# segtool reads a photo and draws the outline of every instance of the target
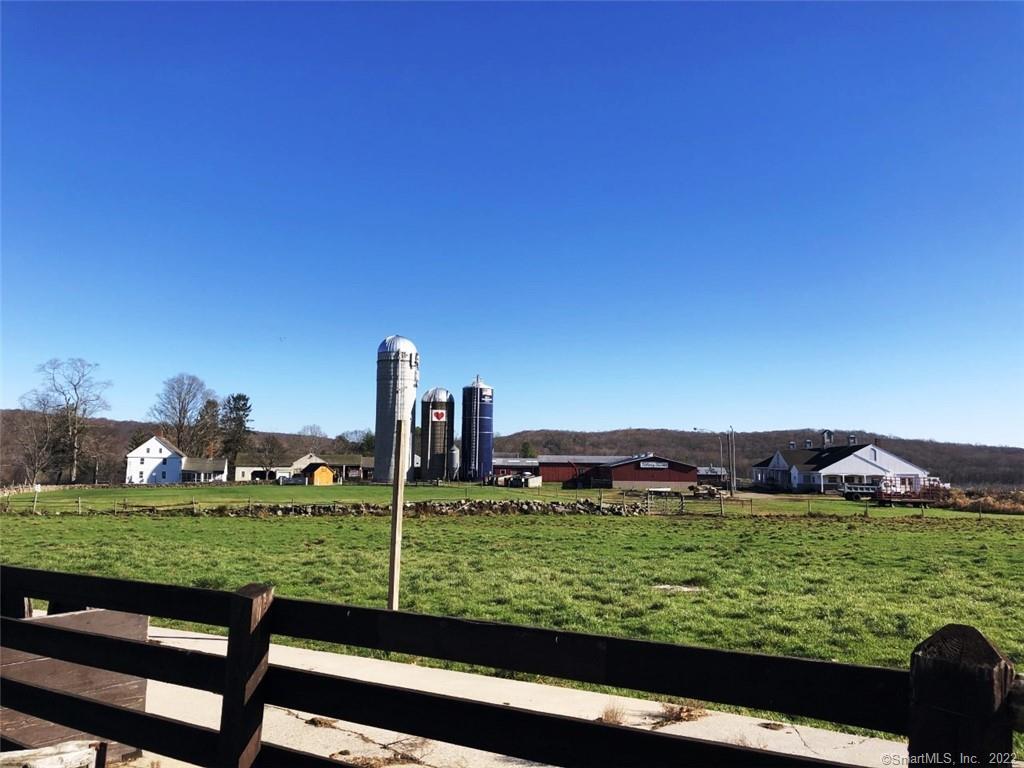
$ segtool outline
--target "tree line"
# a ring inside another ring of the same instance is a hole
[[[250,450],[269,466],[276,466],[302,453],[328,452],[373,455],[374,436],[371,430],[351,430],[331,438],[316,424],[305,425],[295,434],[256,433],[251,426],[253,405],[248,395],[238,392],[221,397],[198,376],[183,372],[164,380],[147,414],[149,422],[137,423],[126,438],[125,423],[102,419],[101,414],[110,408],[105,396],[112,383],[99,377],[99,365],[80,358],[53,359],[36,367],[40,384],[19,398],[20,409],[3,411],[2,480],[6,482],[49,483],[120,482],[124,479],[125,454],[156,434],[173,443],[186,457],[227,458],[232,469],[239,454]]]

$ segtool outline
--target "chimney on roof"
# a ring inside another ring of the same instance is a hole
[[[833,442],[834,434],[832,430],[827,430],[827,429],[822,432],[822,448],[827,449],[833,446]]]
[[[794,441],[789,441],[788,446],[791,450],[796,448],[796,442]]]
[[[848,445],[852,446],[856,444],[857,437],[856,434],[852,433],[848,435]]]
[[[807,449],[811,449],[813,446],[813,441],[810,439],[805,439],[804,444],[804,448]]]

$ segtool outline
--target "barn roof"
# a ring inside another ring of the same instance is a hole
[[[260,455],[253,453],[239,453],[236,458],[235,467],[255,467],[262,468],[264,465],[264,459]],[[289,453],[283,453],[276,457],[277,463],[273,466],[285,467],[290,466],[294,460]]]
[[[328,465],[333,466],[360,466],[362,457],[358,454],[321,453],[317,455]]]
[[[594,455],[543,455],[538,457],[539,464],[552,464],[561,463],[601,465],[614,463],[622,460],[634,458],[630,456]]]
[[[609,462],[604,466],[616,467],[640,461],[660,461],[696,469],[695,465],[690,465],[680,461],[651,453],[626,457],[613,461]]]

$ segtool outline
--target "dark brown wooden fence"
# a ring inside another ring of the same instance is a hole
[[[271,635],[319,640],[635,690],[768,710],[909,736],[910,755],[949,751],[973,765],[1001,764],[991,756],[1012,753],[1013,713],[1018,712],[1012,664],[975,629],[953,625],[944,628],[916,648],[908,671],[718,650],[275,597],[272,588],[252,584],[234,593],[2,566],[0,575],[0,641],[3,647],[221,694],[224,702],[218,731],[6,678],[1,681],[4,705],[20,712],[202,766],[337,766],[343,763],[261,741],[263,705],[272,704],[530,760],[563,766],[755,766],[832,765],[823,761],[294,669],[267,663]],[[227,627],[227,657],[22,621],[26,597]]]

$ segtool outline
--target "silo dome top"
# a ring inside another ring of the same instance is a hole
[[[452,397],[449,391],[442,387],[436,387],[427,391],[422,397],[422,402],[438,402],[445,403]]]
[[[417,349],[413,343],[408,339],[399,335],[390,335],[381,342],[378,348],[378,355],[383,354],[403,353],[412,354],[417,354]]]

